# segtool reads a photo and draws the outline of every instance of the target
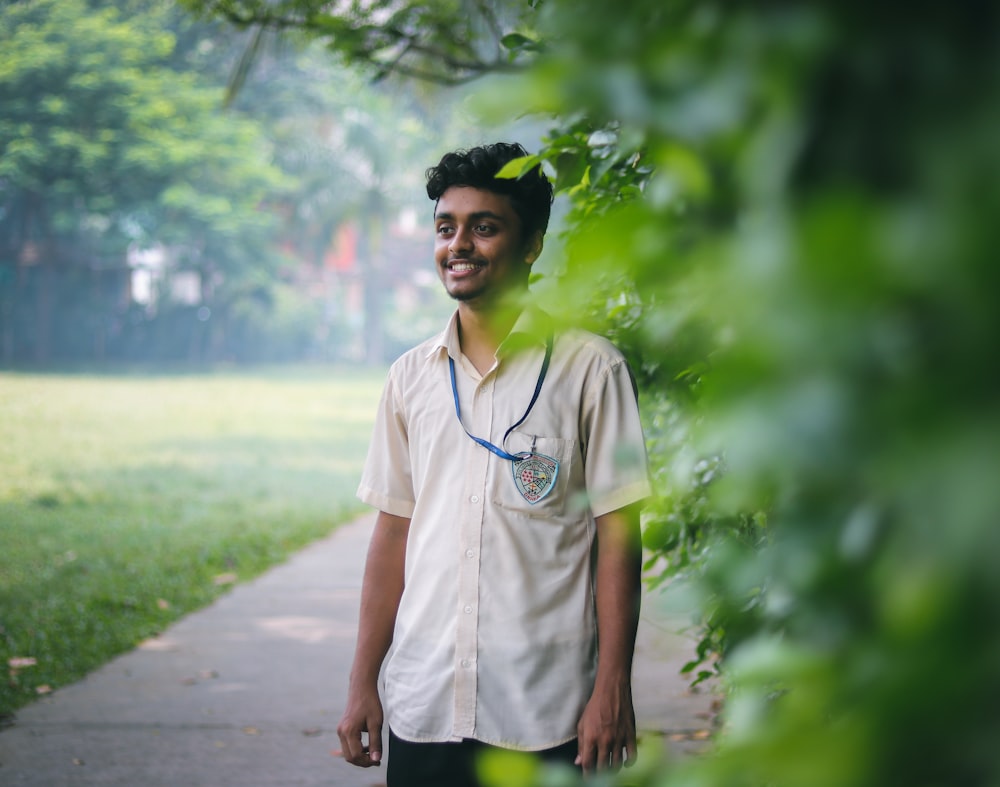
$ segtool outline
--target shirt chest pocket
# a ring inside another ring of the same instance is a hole
[[[578,514],[586,505],[581,461],[576,441],[517,432],[512,432],[506,441],[505,448],[511,454],[528,453],[528,457],[517,462],[503,461],[495,464],[490,493],[492,501],[501,508],[533,518],[562,518],[569,514]]]

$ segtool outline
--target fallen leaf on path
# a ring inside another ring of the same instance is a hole
[[[159,633],[139,643],[138,647],[144,650],[165,652],[179,650],[178,646],[176,642],[166,637],[162,637]]]
[[[302,730],[302,734],[307,737],[315,737],[321,735],[323,729],[316,727],[308,728]]]
[[[47,684],[43,684],[36,687],[36,693],[40,695],[44,695],[48,694],[52,692],[52,687]]]
[[[199,673],[199,677],[206,680],[211,679],[215,679],[219,677],[218,671],[213,670],[204,670]]]
[[[236,583],[238,577],[236,573],[229,572],[215,576],[213,581],[216,586],[219,586]]]
[[[687,732],[673,733],[668,736],[669,740],[676,742],[690,741],[695,740],[705,740],[711,737],[711,730],[707,729],[700,729]]]
[[[73,757],[72,762],[75,766],[83,766],[86,764],[85,763],[82,759],[78,758],[74,758]]]
[[[261,734],[259,729],[255,727],[251,726],[247,726],[242,728],[242,732],[247,735],[256,736]]]

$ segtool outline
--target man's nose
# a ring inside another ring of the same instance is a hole
[[[473,245],[471,232],[464,228],[460,227],[456,229],[448,249],[453,253],[468,251],[472,249]]]

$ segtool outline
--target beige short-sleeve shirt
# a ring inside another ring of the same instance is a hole
[[[540,750],[575,738],[576,725],[592,690],[596,667],[596,617],[593,586],[594,518],[647,497],[650,491],[634,384],[623,356],[606,339],[578,330],[556,332],[550,365],[539,395],[527,418],[504,439],[504,433],[524,415],[538,378],[552,321],[541,311],[526,310],[499,349],[494,367],[482,376],[460,352],[456,313],[443,333],[401,356],[389,371],[358,496],[381,511],[411,519],[405,559],[405,585],[384,674],[387,722],[397,735],[410,741],[439,742],[471,738],[513,749]],[[511,464],[470,439],[466,431],[515,453],[533,450],[559,462],[552,490],[533,504],[517,489]],[[457,419],[448,359],[453,360],[463,425]]]

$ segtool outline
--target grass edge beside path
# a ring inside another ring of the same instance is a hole
[[[211,603],[235,584],[250,580],[363,511],[354,496],[384,375],[382,370],[338,370],[307,375],[275,372],[169,376],[0,375],[0,559],[0,655],[6,676],[0,684],[0,722],[28,703],[74,681],[190,613]]]

